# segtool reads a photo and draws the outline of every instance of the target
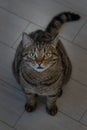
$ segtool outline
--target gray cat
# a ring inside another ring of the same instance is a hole
[[[63,12],[53,18],[44,31],[42,30],[38,30],[29,34],[23,33],[22,38],[22,40],[19,45],[16,51],[15,57],[13,63],[13,71],[16,79],[21,86],[23,86],[27,99],[27,103],[25,104],[25,108],[27,112],[31,112],[35,110],[37,105],[35,98],[37,94],[38,95],[46,96],[47,100],[46,104],[46,108],[47,112],[51,115],[55,115],[57,113],[58,109],[56,103],[57,98],[61,96],[62,94],[62,90],[63,86],[67,83],[70,78],[72,69],[72,66],[68,56],[63,45],[60,40],[58,35],[60,27],[66,22],[79,20],[80,18],[81,17],[77,14],[76,14],[69,12]]]

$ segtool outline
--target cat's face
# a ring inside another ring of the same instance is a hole
[[[31,43],[26,44],[24,48],[23,57],[23,58],[25,61],[26,65],[28,65],[33,69],[38,72],[42,72],[49,68],[50,67],[55,63],[58,58],[57,50],[50,44],[42,43],[40,43],[36,42],[38,43],[33,43],[32,39],[31,41],[29,41],[30,39],[28,38],[29,36],[27,38],[28,41],[26,41]],[[25,40],[24,42],[26,42]]]

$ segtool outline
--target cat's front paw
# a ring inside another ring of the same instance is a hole
[[[28,112],[33,112],[36,108],[37,104],[31,105],[28,103],[26,103],[25,106],[25,110]]]
[[[53,116],[55,116],[58,111],[58,109],[56,105],[54,105],[50,108],[46,107],[46,109],[48,113],[49,114]]]
[[[61,97],[63,93],[63,91],[64,90],[60,89],[58,91],[58,97]]]

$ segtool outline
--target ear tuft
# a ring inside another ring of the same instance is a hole
[[[33,41],[32,40],[28,34],[24,32],[23,31],[22,38],[22,42],[24,46],[26,46],[30,44],[32,44]]]

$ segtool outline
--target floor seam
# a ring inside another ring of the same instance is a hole
[[[27,22],[31,22],[30,21],[21,16],[16,14],[15,12],[11,11],[10,10],[5,8],[1,6],[0,7],[1,9],[9,13],[14,15],[23,20]]]
[[[32,22],[28,23],[21,33],[19,35],[12,45],[11,48],[14,48],[15,44],[22,34],[22,32],[24,32],[31,23]]]
[[[5,7],[0,6],[1,9],[7,11],[5,12],[9,12],[9,13],[14,15],[20,18],[21,19],[27,21],[25,22],[29,22],[35,24],[35,25],[40,27],[43,28],[45,28],[40,25],[30,20],[25,18],[22,16],[21,16],[14,12],[9,10],[10,9],[3,8]]]
[[[0,82],[1,81],[5,84],[10,85],[11,88],[13,86],[14,88],[15,89],[19,91],[20,92],[23,90],[16,88],[16,87],[11,84],[0,78]],[[21,87],[21,86],[20,85],[20,87]]]
[[[0,41],[0,45],[1,44],[13,50],[14,50],[11,46],[6,43],[2,41]]]
[[[22,117],[25,112],[25,109],[20,116],[19,116],[14,125],[13,128],[16,128],[16,126],[18,122]]]
[[[11,128],[14,128],[6,122],[0,119],[0,123],[1,122],[7,126]]]
[[[83,118],[87,111],[87,108],[84,113],[82,115],[79,121],[80,123],[82,118]]]
[[[87,15],[74,8],[70,7],[70,5],[68,3],[67,5],[63,2],[55,0],[55,2],[60,4],[68,8],[73,11],[77,11],[75,12],[82,15],[85,17],[87,17]]]
[[[61,40],[60,38],[61,41],[62,39],[67,41],[71,43],[69,44],[76,46],[80,48],[85,52],[87,53],[87,49],[79,45],[73,41],[65,38],[66,37],[64,37],[60,35]],[[63,44],[64,46],[64,43]]]
[[[87,125],[81,122],[80,123],[80,124],[86,127],[87,127]]]
[[[78,121],[80,120],[75,120],[77,119],[73,118],[67,114],[63,112],[60,110],[59,112],[61,113],[67,117],[80,124],[87,127],[86,125],[80,122]]]
[[[83,27],[87,24],[87,19],[80,28],[73,39],[72,42],[74,42],[74,41],[78,35],[81,31]]]
[[[71,76],[71,79],[78,83],[82,85],[86,88],[87,88],[87,85],[86,85],[75,79]]]

